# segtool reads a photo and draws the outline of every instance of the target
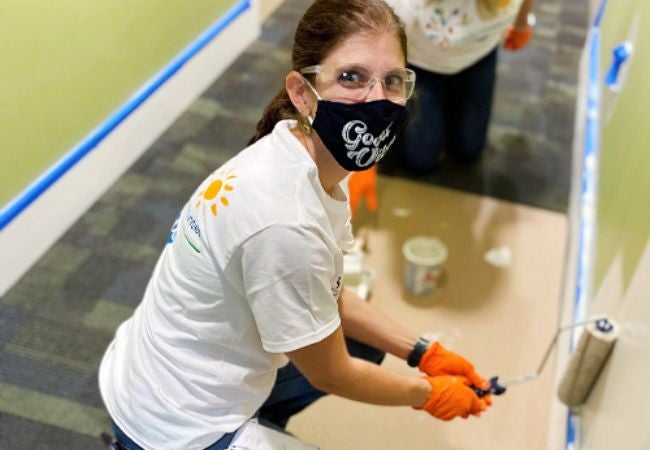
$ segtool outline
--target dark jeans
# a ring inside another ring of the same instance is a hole
[[[409,123],[389,163],[396,164],[416,175],[428,174],[435,169],[441,161],[443,148],[456,160],[470,162],[479,158],[486,144],[487,129],[490,118],[496,72],[497,48],[485,57],[466,69],[456,74],[446,75],[431,72],[411,66],[417,75],[415,96],[408,102],[409,114]]]
[[[134,442],[111,420],[112,428],[117,443],[113,448],[116,450],[145,450]],[[206,450],[225,450],[229,445],[234,437],[236,431],[234,432],[225,434],[216,442],[205,449]]]
[[[284,429],[290,417],[299,412],[327,393],[315,389],[293,364],[291,363],[278,370],[276,382],[269,396],[256,415],[262,424],[266,424],[274,428]],[[378,364],[384,360],[385,353],[350,339],[346,339],[348,350],[351,356],[359,358]],[[130,439],[118,426],[113,423],[113,432],[121,448],[125,450],[144,450]],[[206,448],[205,450],[222,450],[227,448],[234,436],[236,431],[225,435],[218,441]]]

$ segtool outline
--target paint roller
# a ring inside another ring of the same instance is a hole
[[[558,398],[568,406],[575,407],[582,405],[587,399],[611,351],[618,336],[617,326],[610,320],[602,319],[588,325],[584,328],[575,351],[573,353],[558,388]]]
[[[534,380],[540,375],[561,332],[581,326],[585,326],[565,372],[559,385],[558,392],[559,399],[568,406],[575,407],[583,404],[586,400],[611,351],[618,336],[618,328],[614,322],[606,317],[597,317],[559,327],[548,346],[536,372],[501,382],[495,376],[490,379],[491,388],[484,390],[475,387],[471,388],[481,397],[489,394],[496,395],[502,395],[508,386]]]

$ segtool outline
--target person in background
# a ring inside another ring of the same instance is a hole
[[[172,229],[141,301],[131,318],[120,325],[100,364],[99,387],[120,448],[129,450],[152,449],[214,450],[228,448],[237,430],[255,416],[283,429],[292,415],[327,393],[371,404],[415,407],[443,420],[481,414],[491,402],[489,396],[479,398],[471,387],[487,389],[489,384],[466,359],[407,330],[342,286],[343,252],[352,245],[349,205],[341,183],[350,172],[369,169],[389,151],[402,128],[415,81],[413,72],[406,68],[406,35],[394,11],[381,0],[316,0],[297,24],[291,67],[283,87],[264,112],[249,146],[205,179],[186,203]],[[421,370],[423,375],[401,376],[378,366],[387,351]]]
[[[501,42],[507,50],[515,51],[524,47],[532,37],[534,21],[532,13],[533,0],[388,0],[404,23],[408,38],[408,63],[417,75],[418,83],[414,100],[410,106],[409,124],[400,144],[399,159],[391,158],[391,164],[379,168],[389,173],[397,166],[414,175],[428,174],[436,169],[446,154],[460,162],[472,162],[478,159],[486,146],[487,129],[490,118],[496,72],[497,50]]]

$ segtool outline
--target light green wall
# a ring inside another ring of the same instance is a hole
[[[650,236],[650,2],[645,0],[622,2],[609,0],[602,24],[602,47],[601,62],[603,77],[610,65],[612,48],[620,42],[627,40],[637,21],[638,34],[635,40],[634,56],[630,60],[626,83],[615,104],[611,117],[604,110],[601,118],[602,128],[600,167],[599,175],[597,249],[595,271],[595,283],[598,287],[618,252],[623,254],[623,289],[627,288]],[[604,89],[602,99],[604,106],[616,100]]]
[[[650,2],[646,0],[608,1],[602,24],[601,78],[609,68],[612,48],[622,41],[633,39],[635,52],[628,64],[627,78],[617,99],[604,86],[602,90],[601,127],[602,131],[599,176],[595,278],[588,310],[592,314],[606,314],[617,326],[618,338],[584,405],[579,411],[580,423],[579,443],[574,448],[587,450],[646,449],[650,440],[650,431],[647,418],[641,412],[650,401],[650,392],[646,387],[650,372],[650,278],[650,178],[647,171],[650,166],[650,70]],[[634,37],[635,22],[638,34]],[[615,109],[607,111],[613,103]]]
[[[65,0],[47,1],[25,0],[1,0],[0,5],[0,130],[0,206],[6,204],[107,118],[136,91],[200,34],[235,4],[237,0]]]

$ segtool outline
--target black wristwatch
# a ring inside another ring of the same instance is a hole
[[[407,364],[411,367],[417,367],[419,364],[423,355],[429,347],[430,342],[427,339],[420,337],[414,346],[407,359]]]

